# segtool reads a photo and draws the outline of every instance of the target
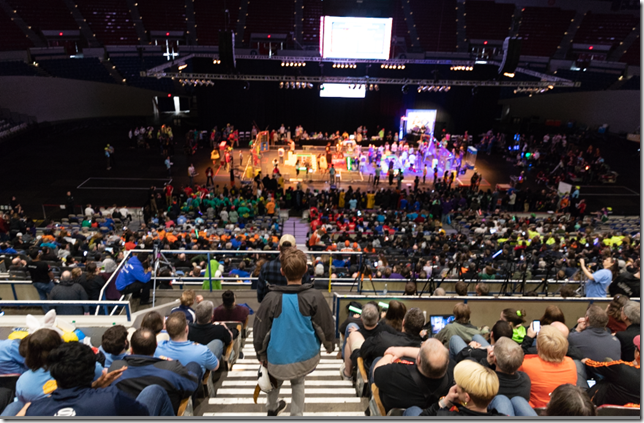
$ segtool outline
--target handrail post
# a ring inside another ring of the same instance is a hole
[[[17,294],[15,288],[15,284],[13,283],[11,283],[11,287],[13,292],[14,300],[18,301],[17,297]]]
[[[211,260],[210,252],[208,252],[207,256],[208,266],[209,284],[209,289],[211,293],[212,291],[212,277],[211,264],[210,260]]]

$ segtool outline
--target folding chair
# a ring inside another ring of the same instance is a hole
[[[356,382],[355,386],[356,392],[356,396],[361,397],[369,397],[368,386],[369,388],[368,381],[368,376],[364,366],[364,362],[362,357],[358,357],[356,365],[357,370],[356,375]]]
[[[597,412],[598,416],[635,416],[640,417],[640,407],[610,405],[606,404],[608,405],[603,405],[597,408]]]
[[[188,398],[182,400],[179,407],[177,414],[177,416],[194,416],[192,397],[188,397]]]
[[[371,384],[371,391],[372,395],[369,402],[369,408],[372,416],[386,416],[387,414],[383,405],[379,397],[379,392],[378,388],[375,384]]]

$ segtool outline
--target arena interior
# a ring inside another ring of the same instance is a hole
[[[177,416],[219,419],[291,416],[351,419],[371,415],[400,420],[415,416],[450,418],[585,416],[640,419],[640,251],[641,247],[640,80],[640,2],[629,0],[0,0],[0,249],[0,409],[2,416]]]

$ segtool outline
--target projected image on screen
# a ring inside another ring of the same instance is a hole
[[[366,89],[364,85],[353,88],[352,89],[353,85],[343,84],[324,83],[321,87],[320,93],[320,97],[329,98],[365,98]]]
[[[406,117],[407,117],[406,133],[415,132],[419,132],[422,128],[426,128],[429,131],[422,131],[427,133],[433,134],[437,111],[432,109],[425,110],[417,109],[407,109]]]
[[[320,53],[323,58],[348,59],[379,59],[384,60],[389,59],[392,30],[392,18],[369,18],[322,16],[321,20]]]

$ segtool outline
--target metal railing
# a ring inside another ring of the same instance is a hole
[[[98,306],[108,306],[123,307],[126,313],[127,321],[131,321],[131,310],[129,301],[112,301],[108,300],[104,301],[96,301],[82,300],[78,301],[74,300],[38,300],[10,301],[0,300],[0,307],[6,306],[7,307],[34,306],[32,307],[43,306],[49,307],[74,305],[79,306],[96,306],[98,311]]]

